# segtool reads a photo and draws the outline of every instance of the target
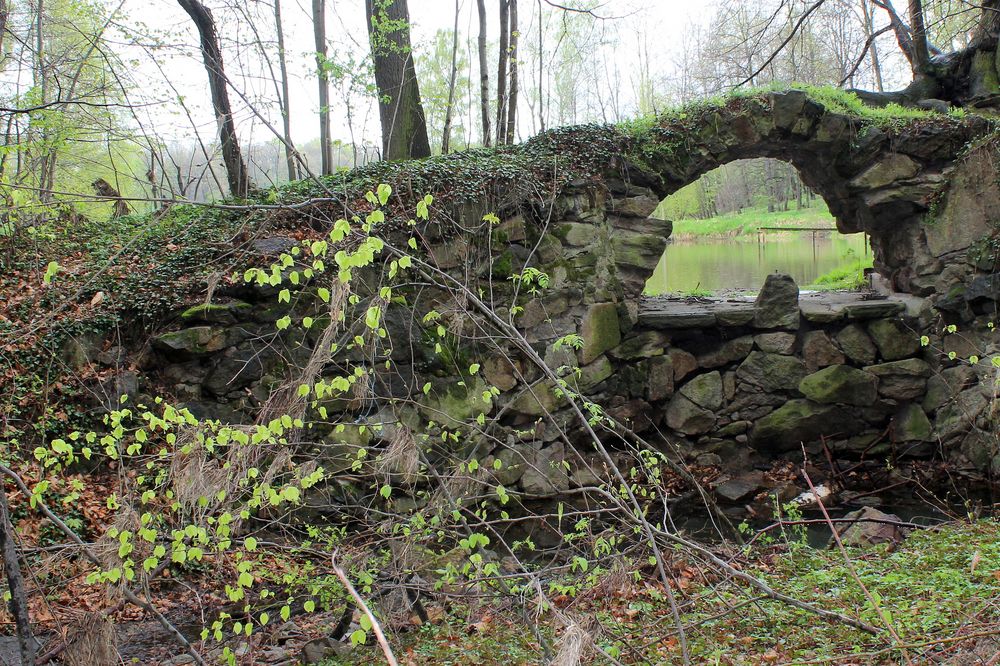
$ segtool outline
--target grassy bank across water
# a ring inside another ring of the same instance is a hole
[[[674,242],[714,237],[727,238],[736,238],[744,236],[749,240],[756,240],[757,231],[762,227],[825,227],[835,231],[835,221],[824,205],[818,205],[811,208],[796,209],[768,212],[766,207],[744,209],[741,213],[732,213],[708,219],[682,219],[674,221],[671,238]],[[768,232],[769,236],[775,236],[781,232]]]

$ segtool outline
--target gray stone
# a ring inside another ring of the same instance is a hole
[[[276,255],[289,251],[293,247],[298,246],[298,241],[293,238],[285,236],[273,236],[275,237],[257,238],[252,241],[252,250],[258,254],[267,256]]]
[[[669,403],[666,412],[666,423],[672,429],[687,435],[696,435],[706,433],[714,427],[717,418],[714,413],[701,407],[682,395],[676,393]]]
[[[764,352],[786,355],[790,355],[793,353],[796,341],[796,337],[794,334],[785,332],[773,332],[771,333],[764,333],[754,336],[754,340],[758,348]]]
[[[822,437],[842,437],[854,435],[863,424],[843,408],[833,405],[823,405],[806,400],[791,400],[771,413],[758,420],[751,434],[751,444],[759,450],[777,452],[796,450],[801,444],[819,440]]]
[[[262,352],[255,350],[243,350],[235,349],[220,358],[211,369],[203,382],[203,389],[214,395],[221,396],[227,393],[247,387],[263,377],[264,368],[261,356]]]
[[[939,439],[946,444],[950,443],[956,438],[964,435],[970,431],[977,420],[986,410],[990,401],[980,386],[976,386],[959,394],[954,401],[938,410],[934,424],[935,431]]]
[[[208,326],[197,326],[176,331],[164,333],[153,338],[153,346],[162,352],[182,357],[189,357],[204,356],[221,350],[228,346],[228,342],[225,329]]]
[[[926,387],[927,379],[931,373],[930,365],[919,359],[906,359],[867,367],[864,370],[878,377],[878,393],[887,398],[899,400],[912,400],[923,395]]]
[[[888,514],[872,507],[866,507],[849,513],[844,516],[844,520],[859,521],[854,523],[846,522],[837,523],[836,527],[840,542],[846,546],[867,546],[888,543],[899,543],[905,536],[904,531],[898,526],[890,523],[902,521],[896,514]],[[835,542],[831,539],[830,547],[834,546]]]
[[[712,351],[698,356],[696,361],[700,367],[709,369],[723,366],[736,361],[741,361],[746,358],[753,349],[754,339],[750,336],[744,336],[726,342]]]
[[[578,389],[582,392],[588,392],[613,374],[614,369],[608,357],[602,355],[593,362],[581,367],[579,375],[575,378]]]
[[[674,379],[675,383],[679,383],[689,374],[698,368],[698,364],[696,359],[693,355],[686,351],[678,348],[673,348],[668,351],[668,355],[671,360],[674,371]]]
[[[922,406],[927,413],[933,413],[949,402],[963,390],[976,382],[978,378],[974,369],[970,366],[963,364],[944,370],[940,373],[929,378],[927,384],[926,391]]]
[[[915,403],[907,403],[902,406],[893,417],[893,426],[892,430],[894,441],[901,442],[917,441],[922,442],[932,441],[932,426],[927,416],[921,407]]]
[[[847,356],[852,361],[861,365],[869,365],[875,363],[877,351],[871,339],[860,325],[852,323],[841,330],[836,336],[836,340],[840,347]]]
[[[824,331],[808,331],[803,338],[802,354],[808,370],[814,371],[824,367],[843,364],[845,360],[843,353],[836,347]]]
[[[737,371],[738,380],[755,385],[765,392],[783,390],[797,390],[799,383],[808,373],[807,369],[803,361],[794,357],[777,354],[753,351],[739,367]]]
[[[892,361],[907,358],[916,355],[920,349],[919,342],[920,334],[906,328],[902,323],[896,320],[881,319],[871,322],[868,326],[868,331],[884,361]]]
[[[905,310],[905,304],[895,300],[883,299],[885,300],[875,300],[852,303],[846,305],[844,310],[846,317],[850,320],[865,320],[885,318],[900,314]]]
[[[303,646],[301,654],[301,660],[302,666],[318,666],[335,658],[350,658],[354,648],[349,644],[340,642],[328,637],[324,637],[309,641]]]
[[[619,345],[621,341],[621,333],[617,308],[614,303],[598,303],[590,306],[581,321],[579,334],[583,339],[583,345],[578,351],[579,362],[583,365],[589,364],[605,352]]]
[[[565,451],[563,442],[556,442],[536,452],[533,461],[526,465],[524,472],[520,479],[521,488],[529,497],[550,497],[566,492],[569,488],[569,474],[565,464]]]
[[[755,471],[737,477],[726,480],[713,486],[715,493],[719,496],[731,502],[737,502],[751,497],[765,487],[765,482],[763,472]]]
[[[757,328],[776,328],[797,329],[799,325],[799,318],[800,314],[798,301],[799,293],[798,286],[790,276],[779,274],[772,274],[767,277],[763,286],[755,301],[753,325]]]
[[[877,399],[876,376],[846,365],[833,365],[818,371],[802,379],[798,388],[803,395],[817,403],[841,403],[860,406],[868,406]]]
[[[608,352],[612,357],[623,360],[630,360],[664,355],[670,337],[661,331],[642,331],[627,338],[620,344]]]
[[[989,433],[973,427],[968,434],[964,437],[959,448],[963,456],[978,470],[983,473],[1000,472],[1000,441],[996,433]]]
[[[549,382],[538,382],[520,392],[509,404],[509,409],[514,412],[530,416],[540,416],[554,412],[566,402],[564,397],[556,395],[554,387]]]
[[[536,442],[526,444],[516,444],[502,449],[497,453],[486,460],[485,465],[495,483],[511,488],[522,476],[529,463],[533,463],[542,443]]]
[[[678,390],[678,394],[686,398],[696,405],[707,410],[717,410],[722,406],[724,399],[722,378],[718,370],[695,377],[685,384]]]
[[[485,360],[483,364],[483,370],[484,376],[488,382],[502,391],[508,391],[514,388],[518,382],[516,375],[520,374],[519,369],[511,360],[502,356],[495,356]]]
[[[724,327],[741,327],[749,324],[754,320],[755,314],[755,310],[752,303],[734,303],[724,302],[718,304],[713,307],[718,325]]]
[[[566,245],[572,247],[583,247],[591,245],[599,237],[599,227],[595,225],[591,224],[569,222],[561,225],[555,231],[556,235],[561,237]]]
[[[910,179],[917,174],[920,168],[919,164],[911,158],[905,155],[897,153],[891,153],[850,181],[852,186],[859,189],[875,189],[884,187],[898,180]]]
[[[661,356],[646,360],[647,376],[645,394],[647,400],[656,401],[665,399],[673,395],[675,383],[675,372],[671,356]]]

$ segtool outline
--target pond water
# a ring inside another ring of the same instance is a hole
[[[817,278],[838,268],[870,265],[870,253],[863,233],[845,235],[835,232],[815,232],[803,231],[734,238],[707,238],[670,242],[653,274],[647,282],[646,292],[651,295],[729,290],[758,290],[768,274],[779,272],[791,275],[800,286],[813,284]]]

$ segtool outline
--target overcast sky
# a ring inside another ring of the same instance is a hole
[[[606,0],[594,12],[608,20],[593,20],[593,30],[617,32],[614,56],[623,72],[634,71],[639,31],[646,39],[653,71],[666,70],[690,22],[704,20],[710,13],[716,0]],[[162,49],[154,56],[175,87],[195,112],[202,136],[211,137],[215,124],[208,106],[208,86],[196,46],[196,35],[187,16],[174,0],[124,0],[125,24],[141,21],[154,29],[173,29],[175,36],[190,47],[183,53]],[[281,0],[290,68],[293,137],[296,142],[309,140],[318,134],[316,114],[318,103],[311,58],[314,52],[310,0]],[[363,0],[328,0],[328,36],[331,51],[354,54],[359,61],[369,52]],[[163,81],[163,75],[147,53],[138,53],[135,77],[143,86],[143,96],[166,101],[163,107],[150,109],[151,119],[163,131],[170,126],[172,138],[188,139],[188,121],[170,101],[176,96]],[[418,50],[440,30],[450,30],[454,23],[455,0],[409,0],[413,47]],[[355,127],[368,141],[378,141],[378,117],[373,105],[355,99]],[[240,107],[242,140],[267,140],[269,132],[242,104],[238,95],[232,95],[234,106]],[[519,26],[524,40],[537,34],[538,0],[519,0]],[[460,0],[459,32],[474,39],[479,29],[475,0]],[[349,141],[345,104],[333,100],[334,138]],[[260,29],[271,35],[270,3],[245,0],[245,6],[258,12]],[[496,40],[498,29],[495,1],[490,2],[488,21],[490,39]],[[224,36],[230,40],[248,40],[251,36],[244,26],[242,35],[223,29]],[[221,7],[214,9],[219,26],[233,25]],[[550,22],[562,15],[542,2]],[[238,79],[235,62],[226,62],[231,79]],[[629,102],[629,90],[618,91]],[[262,90],[273,95],[269,82]],[[523,135],[531,129],[521,126],[518,131]],[[478,62],[473,51],[472,63]]]

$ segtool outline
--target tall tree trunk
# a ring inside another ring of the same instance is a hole
[[[490,92],[488,70],[486,12],[484,0],[477,0],[479,20],[478,48],[480,75],[480,99],[482,126],[483,146],[491,146],[490,117],[489,103],[490,99]]]
[[[313,0],[312,5],[314,36],[316,54],[317,78],[319,93],[319,113],[320,135],[321,170],[323,175],[330,175],[333,171],[332,144],[330,118],[329,79],[327,61],[326,20],[325,16],[326,0]]]
[[[430,155],[429,139],[412,54],[410,39],[409,16],[406,0],[366,0],[366,8],[369,36],[374,63],[376,85],[379,97],[379,107],[383,138],[383,158],[389,160],[426,157]]]
[[[509,44],[509,95],[507,105],[506,136],[505,141],[508,145],[514,143],[514,137],[516,126],[516,119],[518,88],[518,72],[517,65],[519,37],[517,15],[517,0],[509,0],[510,4],[509,23],[510,21]]]
[[[230,195],[238,197],[246,197],[250,188],[249,176],[238,142],[234,119],[228,93],[222,53],[211,11],[198,0],[178,0],[179,4],[188,14],[197,27],[200,37],[200,45],[209,82],[213,108],[216,115],[224,163],[226,169]]]
[[[922,0],[909,0],[908,2],[913,50],[912,68],[917,76],[929,74],[930,53],[924,18]]]
[[[9,8],[8,10],[7,0],[0,0],[0,63],[2,63],[4,59],[3,43],[3,39],[6,32],[6,28],[9,14]]]
[[[447,102],[442,139],[442,154],[448,154],[449,150],[450,136],[452,124],[452,118],[456,88],[459,16],[459,0],[455,0],[455,16],[452,51],[452,58]]]
[[[506,137],[507,73],[507,66],[509,51],[509,0],[499,0],[500,37],[499,41],[497,87],[496,141],[497,145],[504,144]]]
[[[21,661],[24,666],[35,666],[37,645],[31,629],[26,596],[18,555],[6,492],[2,481],[0,481],[0,552],[2,556],[10,598],[8,605],[15,624]]]
[[[869,50],[871,57],[872,67],[876,85],[876,89],[879,93],[884,92],[884,84],[881,63],[878,49],[877,40],[873,38],[875,32],[874,21],[874,9],[870,4],[870,0],[862,0],[862,9],[864,17],[865,38],[872,40]]]
[[[281,0],[274,0],[274,12],[277,41],[281,92],[281,111],[283,126],[285,157],[289,181],[295,181],[298,177],[296,159],[291,136],[290,121],[290,99],[287,66],[281,12]]]
[[[39,92],[39,104],[44,105],[48,100],[48,72],[45,62],[44,33],[44,0],[37,0],[34,30],[35,34],[35,52],[34,83]],[[55,182],[49,178],[54,171],[54,155],[51,149],[43,147],[39,165],[38,187],[40,200],[44,203],[52,201],[52,187]],[[45,130],[42,130],[44,144]]]

